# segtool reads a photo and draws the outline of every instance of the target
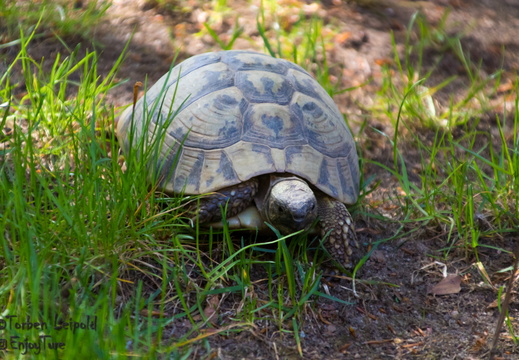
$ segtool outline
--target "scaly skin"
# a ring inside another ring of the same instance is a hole
[[[329,233],[328,237],[324,243],[325,247],[332,257],[346,268],[352,267],[352,260],[353,248],[359,248],[352,218],[345,205],[339,201],[323,194],[317,197],[318,201],[319,223],[322,239]]]
[[[205,197],[200,200],[197,216],[199,223],[209,223],[219,221],[222,219],[222,210],[227,206],[226,218],[233,217],[241,212],[251,205],[258,190],[258,181],[256,177],[252,179],[230,187],[222,189],[211,195]]]

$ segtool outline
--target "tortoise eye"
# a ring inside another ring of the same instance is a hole
[[[285,211],[285,209],[281,206],[279,204],[278,208],[278,212],[280,213],[284,213]]]

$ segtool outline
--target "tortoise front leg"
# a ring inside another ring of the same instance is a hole
[[[222,210],[227,207],[226,218],[230,218],[238,214],[250,206],[258,189],[258,181],[256,177],[252,179],[239,184],[222,189],[212,194],[200,199],[197,214],[193,218],[194,221],[198,218],[199,223],[210,223],[220,221],[222,218]]]
[[[322,196],[318,196],[318,208],[320,232],[323,239],[328,233],[328,236],[324,244],[326,249],[334,259],[347,268],[352,267],[351,258],[353,251],[352,247],[358,248],[357,238],[355,232],[352,218],[345,205],[339,201],[323,194]]]

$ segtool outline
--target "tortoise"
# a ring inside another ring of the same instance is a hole
[[[220,51],[193,56],[172,68],[132,107],[128,107],[118,120],[116,132],[124,153],[128,153],[133,142],[145,139],[145,144],[158,143],[158,151],[150,159],[150,170],[157,182],[158,188],[168,194],[209,194],[201,199],[195,216],[201,224],[214,224],[221,221],[224,208],[231,228],[264,228],[266,221],[283,234],[309,229],[316,221],[326,249],[342,266],[351,266],[352,247],[358,246],[351,216],[344,204],[354,204],[358,198],[360,173],[355,143],[342,115],[329,95],[308,72],[299,66],[289,61],[250,51]]]

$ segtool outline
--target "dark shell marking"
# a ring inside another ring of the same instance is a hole
[[[240,183],[257,176],[270,173],[289,173],[302,177],[330,196],[348,204],[357,201],[359,182],[358,160],[354,142],[341,114],[327,92],[302,68],[288,61],[253,52],[241,51],[224,51],[194,56],[176,66],[156,83],[136,105],[134,116],[130,107],[120,118],[117,131],[125,150],[129,149],[130,131],[133,126],[134,139],[142,141],[143,133],[147,133],[147,142],[164,138],[156,163],[161,187],[168,192],[184,192],[188,194],[199,194],[218,190]]]

